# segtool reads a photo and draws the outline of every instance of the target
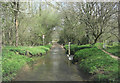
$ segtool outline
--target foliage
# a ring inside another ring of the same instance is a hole
[[[43,40],[42,36],[45,35],[44,43],[47,44],[50,42],[51,42],[52,38],[51,37],[53,30],[54,27],[59,25],[60,23],[60,17],[57,11],[53,9],[45,3],[32,3],[26,2],[26,3],[14,2],[5,2],[7,3],[2,2],[1,4],[0,2],[0,14],[1,16],[0,21],[2,26],[0,26],[2,29],[2,44],[5,45],[15,45],[16,43],[18,44],[17,46],[21,45],[22,46],[26,45],[27,46],[36,46],[41,45],[43,44]],[[17,11],[17,17],[16,14],[16,7],[17,3],[19,4],[19,11]],[[17,21],[17,27],[15,26],[16,24],[16,19]]]
[[[110,46],[112,47],[107,47],[107,49],[105,49],[106,51],[116,56],[119,56],[120,58],[120,50],[119,52],[120,46]]]
[[[96,43],[94,46],[101,48],[103,48],[103,43]]]
[[[34,59],[29,57],[30,55],[30,54],[34,56],[38,55],[40,53],[44,54],[45,53],[50,49],[51,45],[47,45],[45,46],[38,46],[34,47],[22,46],[14,47],[16,46],[7,46],[2,48],[2,67],[3,81],[9,81],[13,79],[16,75],[16,74],[21,68],[22,67],[26,64],[24,63],[29,63],[34,61]],[[26,52],[27,50],[29,54],[26,56]]]
[[[16,53],[17,54],[24,55],[33,56],[40,55],[44,54],[50,49],[51,45],[47,45],[45,46],[34,46],[36,47],[28,46],[30,47],[24,46],[20,46],[16,47],[12,46],[7,46],[3,48],[5,49],[9,49],[7,50],[12,51]]]
[[[23,56],[16,54],[15,53],[5,49],[3,49],[2,60],[2,71],[3,81],[9,81],[13,79],[13,78],[21,67],[27,62],[33,61],[32,58],[26,57],[28,56]]]
[[[78,45],[82,44],[86,44],[90,43],[95,44],[95,43],[105,41],[103,40],[117,41],[119,37],[118,36],[118,23],[117,3],[109,3],[93,2],[90,2],[86,3],[63,3],[66,5],[59,4],[61,8],[60,9],[61,13],[62,11],[62,18],[64,23],[63,24],[63,29],[61,31],[59,44],[60,43],[68,44],[66,43],[71,42],[74,44],[78,44]]]
[[[118,46],[119,44],[119,42],[113,42],[113,46]]]
[[[118,61],[111,57],[110,56],[99,49],[95,47],[91,48],[88,48],[80,50],[75,53],[74,59],[75,63],[76,61],[79,62],[79,67],[83,69],[84,71],[89,73],[93,75],[91,79],[93,80],[102,81],[113,81],[118,80]]]
[[[51,48],[52,45],[50,43],[49,45],[45,45],[46,48]]]
[[[92,46],[90,44],[82,45],[77,45],[71,44],[70,49],[72,55],[74,55],[75,52],[81,49],[90,48]],[[66,49],[66,53],[68,53],[68,45],[65,45],[64,48]]]
[[[119,51],[120,47],[118,44],[118,42],[111,42],[114,44],[106,44],[106,48],[104,49],[103,47],[103,43],[97,43],[94,45],[92,46],[96,47],[101,48],[108,52],[116,56],[119,56],[120,57],[119,55],[120,53]]]

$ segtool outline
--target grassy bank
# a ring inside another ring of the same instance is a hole
[[[75,54],[73,61],[74,62],[78,62],[79,68],[83,70],[83,71],[88,73],[93,77],[89,78],[92,80],[101,81],[113,81],[118,80],[118,61],[114,59],[107,54],[102,51],[95,46],[94,44],[94,46],[88,45],[90,46],[86,45],[82,45],[78,46],[76,44],[76,47],[72,47],[74,45],[71,45],[71,52],[73,50],[74,52],[74,56]],[[79,47],[84,47],[83,49],[79,49],[75,51],[74,51],[75,49],[73,48],[81,48]],[[67,48],[67,46],[64,47]]]
[[[90,44],[84,45],[80,45],[82,46],[71,44],[70,51],[71,49],[71,55],[74,55],[76,51],[81,50],[79,49],[91,48],[91,45]],[[68,45],[65,45],[64,47],[66,51],[67,55],[68,53]]]
[[[7,46],[2,48],[2,76],[3,76],[2,80],[5,81],[9,81],[13,79],[16,75],[16,74],[18,71],[19,70],[26,64],[24,63],[30,63],[34,61],[33,57],[38,56],[42,56],[44,54],[50,49],[51,45],[46,45],[48,46],[38,46],[34,47],[20,46],[16,47],[12,46]]]
[[[110,53],[116,56],[120,57],[120,46],[112,46],[105,49],[105,50]]]
[[[119,51],[120,47],[120,46],[117,46],[119,45],[115,42],[114,41],[113,45],[108,45],[104,46],[107,48],[103,48],[103,43],[97,43],[93,46],[100,48],[101,48],[110,53],[114,55],[115,56],[116,56],[120,57],[120,49]]]

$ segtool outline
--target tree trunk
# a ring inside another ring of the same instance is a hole
[[[15,20],[15,24],[16,36],[16,42],[15,46],[18,46],[18,18],[19,6],[19,2],[13,2],[15,8],[14,11]]]
[[[11,32],[9,30],[9,45],[13,44],[11,42]]]
[[[40,2],[39,11],[39,16],[41,16],[41,4]]]
[[[18,46],[18,25],[17,16],[15,19],[15,23],[16,35],[16,46]]]
[[[100,34],[95,37],[94,42],[93,44],[97,43],[98,39],[102,34],[101,32]]]
[[[119,35],[118,36],[119,39],[118,40],[120,45],[120,2],[119,0],[118,7],[118,31]]]
[[[94,44],[97,42],[98,38],[99,37],[95,38],[93,45]]]

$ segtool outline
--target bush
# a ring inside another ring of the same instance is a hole
[[[71,44],[70,51],[71,49],[71,55],[74,55],[76,51],[81,50],[79,49],[91,48],[91,45],[90,44],[82,45],[77,45]],[[68,45],[65,45],[64,48],[66,49],[66,53],[68,53]]]
[[[103,43],[96,43],[94,46],[98,47],[103,48]]]
[[[49,45],[45,45],[45,47],[51,48],[52,45],[50,43]]]
[[[118,46],[119,44],[119,42],[113,42],[113,46]]]

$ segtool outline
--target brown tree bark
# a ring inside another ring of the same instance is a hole
[[[15,20],[15,24],[16,32],[16,46],[18,46],[18,21],[16,16]]]
[[[18,18],[19,6],[19,2],[13,2],[15,9],[14,10],[15,22],[14,20],[15,24],[16,36],[16,41],[15,46],[18,46],[18,26],[19,22],[18,24]]]

